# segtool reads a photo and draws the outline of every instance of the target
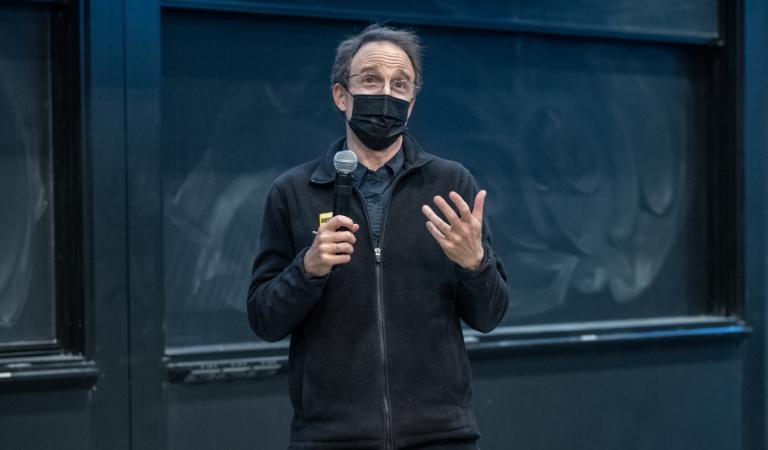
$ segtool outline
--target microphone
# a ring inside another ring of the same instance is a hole
[[[335,186],[333,209],[333,215],[343,215],[349,217],[351,212],[351,199],[353,186],[352,183],[352,174],[358,163],[357,155],[352,150],[342,150],[335,154],[333,163],[336,171]]]

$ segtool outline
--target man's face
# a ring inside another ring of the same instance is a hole
[[[415,92],[413,85],[415,78],[415,73],[409,57],[400,47],[393,43],[386,41],[377,41],[367,43],[361,47],[351,60],[349,69],[348,90],[339,84],[334,85],[333,90],[334,101],[339,110],[344,112],[348,121],[352,116],[353,94],[384,94],[393,96],[411,102],[408,113],[409,117],[414,104]],[[381,85],[378,89],[371,88],[378,79]]]

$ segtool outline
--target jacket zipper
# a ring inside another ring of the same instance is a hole
[[[375,257],[375,283],[377,314],[377,323],[378,327],[380,359],[383,375],[383,388],[384,392],[383,401],[383,407],[385,431],[385,450],[393,450],[391,434],[391,410],[389,398],[386,340],[384,324],[383,292],[381,270],[381,252],[380,243],[374,242],[373,232],[371,226],[371,222],[363,197],[356,186],[354,190],[360,201],[369,229],[369,234]],[[382,227],[382,237],[383,235],[383,225]]]
[[[387,353],[387,348],[385,328],[385,316],[383,298],[382,265],[382,250],[384,233],[386,226],[386,220],[389,208],[390,201],[395,188],[400,179],[414,168],[401,172],[393,181],[389,197],[387,198],[381,221],[381,232],[378,243],[374,242],[374,238],[371,226],[370,218],[362,195],[356,186],[354,189],[363,207],[363,211],[365,215],[368,225],[371,242],[374,251],[375,261],[375,276],[378,329],[379,333],[380,361],[382,365],[384,384],[384,394],[383,403],[385,427],[385,450],[393,450],[391,415],[391,409],[389,395]]]
[[[374,247],[375,261],[375,268],[376,294],[377,304],[377,313],[382,367],[384,382],[384,396],[383,401],[385,425],[385,441],[387,450],[393,450],[392,437],[391,410],[389,396],[387,355],[387,344],[384,324],[385,322],[383,298],[383,289],[381,263],[381,247]]]

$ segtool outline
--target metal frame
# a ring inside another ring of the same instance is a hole
[[[54,186],[56,273],[56,296],[58,335],[60,349],[79,354],[84,353],[84,340],[83,323],[84,317],[82,244],[83,240],[83,222],[80,153],[80,135],[76,132],[81,126],[78,106],[80,97],[79,68],[80,55],[78,46],[79,32],[77,25],[77,10],[69,5],[54,8],[52,13],[51,58],[53,108]]]
[[[76,8],[64,1],[15,1],[14,5],[46,8],[50,16],[51,80],[51,138],[53,167],[55,288],[55,341],[29,342],[0,346],[0,388],[9,386],[29,388],[43,387],[49,382],[64,386],[75,384],[92,384],[98,375],[95,364],[84,357],[84,311],[82,250],[83,238],[81,174],[79,129],[81,125],[77,106],[80,100],[78,29]]]
[[[436,14],[417,14],[383,9],[372,11],[354,6],[343,8],[325,5],[313,6],[300,6],[266,1],[211,0],[162,0],[162,7],[171,9],[211,11],[296,17],[360,21],[383,20],[403,24],[506,31],[575,37],[589,37],[702,45],[712,45],[720,39],[717,33],[668,31],[660,30],[637,30],[615,27],[582,26],[577,24],[554,24],[542,21],[521,19],[503,19],[491,17],[485,19],[446,17]]]

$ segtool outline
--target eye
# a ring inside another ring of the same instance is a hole
[[[361,82],[362,86],[367,87],[376,87],[381,85],[381,81],[375,76],[370,74],[366,74],[362,76],[361,77]]]
[[[409,87],[410,83],[408,80],[398,79],[394,79],[396,80],[392,80],[390,85],[392,89],[399,91],[407,91]]]

